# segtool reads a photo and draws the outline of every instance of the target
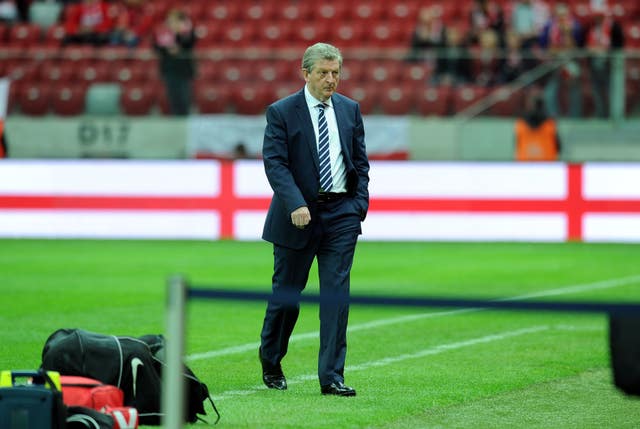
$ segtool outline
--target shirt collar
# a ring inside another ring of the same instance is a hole
[[[323,102],[314,97],[309,91],[309,90],[306,84],[305,83],[304,91],[306,102],[310,110],[314,110],[318,104],[322,104]],[[331,96],[326,102],[325,100],[324,104],[329,106],[332,107],[332,99]]]

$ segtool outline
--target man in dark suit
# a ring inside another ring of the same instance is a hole
[[[273,243],[274,254],[273,295],[294,296],[293,301],[271,299],[268,304],[261,334],[260,358],[264,383],[268,388],[284,390],[288,387],[280,364],[287,352],[289,339],[299,314],[299,305],[296,299],[305,287],[313,260],[317,258],[321,296],[320,311],[320,347],[318,361],[318,374],[322,395],[355,396],[356,390],[344,384],[344,369],[347,345],[346,336],[349,305],[346,299],[349,293],[351,268],[358,236],[368,209],[369,164],[366,152],[363,122],[359,106],[356,102],[336,92],[342,65],[341,52],[332,45],[318,43],[306,49],[302,61],[302,71],[306,84],[303,89],[270,105],[266,113],[267,123],[264,136],[263,155],[266,174],[274,193],[264,226],[263,239]]]

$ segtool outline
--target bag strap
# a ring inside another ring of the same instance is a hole
[[[90,429],[101,429],[100,425],[95,419],[90,416],[86,415],[77,414],[71,416],[66,419],[67,423],[79,423],[86,427]]]
[[[214,423],[212,424],[217,424],[219,421],[221,417],[219,412],[213,400],[209,394],[207,397],[207,398],[212,406],[215,413],[216,413],[217,417]]]

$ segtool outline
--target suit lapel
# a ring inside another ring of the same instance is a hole
[[[348,132],[344,129],[345,125],[344,122],[347,117],[347,113],[344,109],[344,105],[338,97],[332,97],[332,102],[336,117],[336,119],[339,135],[341,149],[346,162],[346,158],[351,156],[351,154],[346,143],[345,139]]]
[[[305,137],[316,171],[319,171],[319,159],[317,149],[317,145],[315,133],[313,129],[313,125],[307,105],[303,89],[299,94],[297,98],[296,109],[299,121]]]

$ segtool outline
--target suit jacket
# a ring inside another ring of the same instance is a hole
[[[262,238],[275,244],[295,249],[302,249],[310,240],[314,222],[317,220],[317,196],[320,188],[319,179],[319,162],[316,138],[303,89],[274,103],[267,108],[266,115],[267,122],[263,144],[263,157],[266,174],[274,193],[266,219]],[[346,210],[351,210],[363,220],[367,213],[369,201],[368,189],[369,175],[369,164],[366,152],[364,127],[362,117],[358,103],[340,94],[333,93],[332,102],[336,117],[342,151],[347,177],[347,192],[350,198],[344,201],[349,205]],[[308,206],[311,214],[311,224],[303,229],[296,228],[291,222],[291,213],[296,209],[303,206]]]

